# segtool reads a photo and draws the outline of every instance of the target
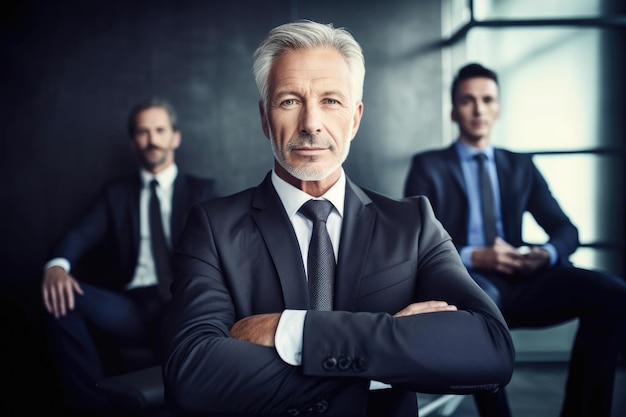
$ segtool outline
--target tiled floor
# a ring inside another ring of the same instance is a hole
[[[513,417],[558,417],[562,400],[566,374],[566,363],[526,363],[522,362],[517,364],[511,381],[507,387],[509,399]],[[616,375],[612,417],[626,417],[626,366],[621,366]],[[459,406],[450,417],[479,417],[472,398],[468,396],[463,398]],[[418,394],[418,400],[421,410],[430,402],[438,398],[434,396]],[[442,408],[438,409],[427,414],[429,416],[441,416]],[[423,412],[419,417],[424,417]]]

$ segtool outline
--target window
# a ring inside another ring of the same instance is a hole
[[[609,6],[618,7],[609,1],[593,0],[531,0],[527,1],[499,0],[468,1],[452,0],[444,3],[444,33],[448,35],[447,49],[444,53],[444,69],[449,69],[447,86],[457,69],[468,62],[478,62],[495,70],[499,74],[502,114],[493,135],[494,144],[517,151],[533,153],[535,162],[546,178],[554,195],[579,230],[581,246],[570,258],[577,266],[595,268],[622,275],[624,270],[624,121],[623,49],[626,27],[626,16],[617,14]],[[529,214],[524,220],[524,237],[530,241],[545,242],[543,233]],[[448,126],[451,141],[456,137],[455,126]]]

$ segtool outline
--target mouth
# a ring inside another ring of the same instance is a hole
[[[322,147],[317,147],[311,146],[313,147],[301,147],[293,148],[292,151],[293,152],[298,155],[309,157],[314,156],[318,156],[322,154],[327,151],[328,151],[328,148]]]
[[[146,154],[152,154],[159,153],[163,150],[161,148],[155,147],[150,147],[143,152]]]

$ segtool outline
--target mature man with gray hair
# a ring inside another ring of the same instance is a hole
[[[254,73],[260,95],[259,107],[263,131],[271,144],[276,163],[259,186],[193,208],[176,252],[176,268],[171,303],[165,320],[163,369],[166,401],[176,415],[235,416],[259,415],[412,416],[417,415],[416,391],[439,393],[470,393],[496,390],[507,384],[512,374],[514,351],[509,331],[497,307],[468,275],[448,235],[434,216],[427,198],[395,200],[358,186],[348,179],[342,167],[358,130],[363,112],[362,94],[365,69],[361,48],[347,30],[309,21],[300,21],[273,28],[255,52]]]

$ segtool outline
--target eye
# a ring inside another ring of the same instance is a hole
[[[292,106],[296,104],[297,103],[295,99],[287,99],[280,103],[284,106]]]
[[[331,98],[328,98],[324,101],[326,101],[326,104],[335,105],[335,104],[339,104],[339,101],[335,99]]]

